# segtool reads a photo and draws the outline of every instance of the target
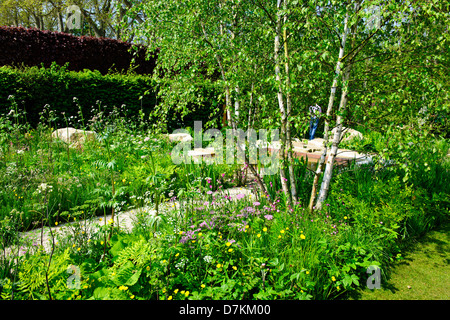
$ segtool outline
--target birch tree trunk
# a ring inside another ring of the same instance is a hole
[[[275,32],[274,48],[275,70],[276,80],[278,83],[278,90],[277,95],[279,107],[281,114],[281,130],[280,134],[281,146],[281,156],[280,177],[281,181],[282,189],[286,197],[287,202],[288,206],[292,204],[291,197],[288,186],[285,171],[286,156],[285,153],[286,139],[287,119],[286,110],[283,98],[281,76],[279,56],[280,45],[281,25],[281,14],[280,10],[283,2],[283,0],[277,0],[277,18]]]
[[[344,70],[341,98],[336,119],[336,130],[333,137],[330,154],[327,160],[324,175],[316,205],[316,210],[321,210],[324,202],[328,195],[329,187],[331,182],[334,165],[341,137],[343,117],[342,115],[346,109],[347,106],[350,74],[352,66],[352,62],[346,62]],[[353,35],[351,47],[355,49],[357,24],[353,24],[351,31],[352,35]],[[360,3],[356,1],[354,11],[357,12],[360,10]],[[354,49],[349,54],[354,57],[358,52],[358,50],[353,53]],[[358,49],[362,49],[361,45]],[[348,12],[346,16],[348,18]]]
[[[342,125],[343,118],[340,113],[345,111],[347,103],[348,87],[348,82],[350,74],[351,65],[347,65],[345,69],[345,73],[343,79],[343,86],[342,90],[340,103],[339,107],[339,111],[336,120],[336,130],[333,137],[331,149],[326,163],[326,167],[324,172],[324,176],[319,193],[316,205],[316,209],[319,210],[321,209],[326,198],[327,197],[333,171],[335,159],[340,141],[341,137]]]
[[[291,132],[291,116],[292,106],[290,90],[291,82],[290,82],[289,59],[287,41],[287,31],[285,27],[283,34],[284,42],[285,65],[286,79],[286,85],[287,89],[286,96],[286,141],[288,149],[287,158],[288,156],[288,165],[290,185],[292,201],[294,204],[297,200],[296,181],[294,172],[293,161],[292,145]],[[284,18],[285,25],[287,21],[287,15]]]
[[[348,30],[348,13],[347,13],[344,20],[344,29],[341,40],[338,60],[336,66],[335,76],[331,87],[331,91],[330,95],[325,119],[324,132],[324,148],[318,163],[313,182],[309,205],[309,210],[313,211],[316,194],[320,177],[322,173],[323,168],[328,150],[328,146],[330,125],[330,121],[334,103],[336,91],[339,79],[341,75],[341,70],[342,64],[341,60],[344,56],[347,36]]]

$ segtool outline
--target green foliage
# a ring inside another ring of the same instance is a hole
[[[82,107],[82,114],[89,119],[97,110],[92,110],[94,101],[99,101],[106,106],[104,112],[111,112],[114,106],[118,108],[125,104],[127,115],[137,114],[141,108],[147,115],[152,111],[156,101],[154,90],[154,85],[150,79],[144,76],[131,74],[112,74],[103,75],[99,72],[87,70],[80,72],[67,71],[67,66],[60,66],[54,64],[49,68],[39,67],[21,68],[14,68],[6,66],[0,67],[0,110],[7,110],[7,97],[13,95],[27,113],[27,118],[31,125],[36,126],[39,121],[38,115],[47,103],[58,117],[57,126],[65,125],[64,120],[60,115],[63,111],[68,118],[79,115],[74,103],[74,96]]]

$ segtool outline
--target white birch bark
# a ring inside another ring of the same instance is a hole
[[[325,119],[324,132],[324,148],[318,163],[314,178],[310,199],[309,206],[309,210],[313,211],[314,204],[318,185],[325,161],[326,156],[328,151],[329,133],[330,128],[329,124],[329,120],[331,117],[332,112],[335,98],[336,91],[339,79],[341,75],[341,69],[342,65],[341,60],[344,56],[347,36],[348,30],[348,12],[344,19],[344,29],[340,46],[338,61],[337,60],[336,67],[335,76],[331,87],[331,91],[330,95]]]
[[[291,197],[288,186],[285,172],[286,154],[285,156],[286,136],[286,122],[287,118],[286,114],[286,110],[283,97],[281,77],[280,62],[279,54],[280,46],[281,22],[281,15],[280,11],[283,1],[281,0],[277,0],[277,18],[274,43],[274,48],[275,70],[276,80],[278,83],[278,90],[277,95],[279,107],[281,114],[281,130],[280,134],[281,146],[281,157],[280,175],[282,190],[286,196],[287,204],[291,206]]]

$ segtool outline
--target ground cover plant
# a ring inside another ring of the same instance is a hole
[[[333,299],[343,297],[366,284],[368,266],[380,266],[384,278],[389,276],[389,266],[401,257],[402,242],[424,233],[448,218],[449,192],[449,163],[444,155],[449,145],[445,140],[435,143],[434,161],[414,174],[415,186],[407,185],[401,177],[405,175],[404,169],[396,166],[375,169],[375,165],[358,166],[351,165],[340,170],[323,210],[312,212],[307,208],[308,190],[302,193],[302,200],[291,206],[285,201],[279,183],[279,175],[266,176],[267,193],[238,193],[235,199],[215,191],[237,185],[242,167],[225,165],[173,165],[169,154],[174,144],[163,137],[147,131],[138,131],[139,122],[133,123],[117,111],[92,123],[101,134],[78,149],[51,138],[51,110],[44,110],[41,124],[35,129],[29,128],[12,100],[12,112],[2,117],[2,223],[1,228],[3,256],[2,265],[1,295],[3,299],[312,299]],[[65,238],[55,237],[52,253],[45,252],[38,243],[15,261],[4,253],[7,246],[23,244],[18,237],[19,231],[46,226],[54,226],[69,221],[76,222]],[[168,209],[155,216],[145,209],[136,214],[134,228],[130,231],[103,219],[105,213],[143,207],[155,208],[161,203],[166,203]],[[297,161],[295,168],[302,184],[310,184],[313,178],[304,161]],[[94,217],[98,220],[98,228],[87,230],[81,221]],[[80,277],[75,282],[67,268],[78,268]],[[86,130],[93,129],[86,118]]]

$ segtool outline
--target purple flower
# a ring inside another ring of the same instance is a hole
[[[273,215],[268,215],[270,214],[263,216],[268,220],[272,220],[273,219]]]

